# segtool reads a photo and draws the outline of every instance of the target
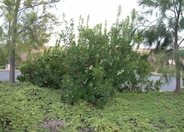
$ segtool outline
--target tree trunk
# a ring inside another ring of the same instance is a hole
[[[175,66],[177,71],[176,72],[176,87],[175,92],[178,93],[180,92],[180,79],[181,77],[180,72],[180,68],[179,59],[177,56],[175,60],[176,64],[175,62],[176,65]]]
[[[179,63],[179,57],[175,55],[175,60],[176,74],[176,85],[175,92],[178,93],[180,92],[180,77],[181,79],[180,70],[180,63],[179,65],[180,61]],[[178,48],[175,48],[175,50],[178,50]]]
[[[9,80],[11,83],[15,83],[15,49],[12,49],[12,52],[10,58],[10,69]]]
[[[21,0],[17,0],[15,4],[15,8],[13,16],[12,28],[11,26],[12,31],[13,31],[11,35],[12,37],[12,39],[10,43],[10,48],[11,46],[10,51],[10,70],[9,79],[11,80],[8,80],[12,83],[15,83],[15,57],[16,45],[17,29],[17,22],[20,3]]]
[[[178,43],[178,32],[179,24],[178,26],[179,20],[179,14],[176,20],[176,24],[174,30],[175,31],[174,36],[174,58],[175,62],[176,74],[176,85],[175,92],[178,93],[180,92],[180,74],[179,59],[177,55],[176,57],[176,53],[179,48]]]
[[[175,92],[178,93],[180,92],[180,74],[179,74],[177,75],[176,76],[176,87]]]
[[[179,24],[180,16],[182,12],[182,4],[183,3],[179,2],[179,8],[175,15],[176,17],[176,24],[174,28],[174,33],[175,31],[174,36],[174,48],[175,60],[176,74],[176,87],[175,92],[178,93],[180,92],[180,76],[181,78],[180,71],[181,73],[180,69],[181,71],[180,66],[180,61],[179,56],[176,56],[176,53],[179,49],[178,38]]]

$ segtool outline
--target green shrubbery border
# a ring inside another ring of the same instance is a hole
[[[135,14],[133,14],[131,19],[127,18],[127,19],[121,21],[117,21],[111,28],[107,33],[106,27],[103,29],[101,24],[96,25],[94,28],[89,28],[88,26],[84,26],[82,22],[80,22],[78,31],[79,31],[78,39],[77,42],[72,31],[73,26],[73,22],[71,20],[70,26],[66,26],[66,30],[62,30],[60,38],[66,44],[65,48],[61,48],[59,44],[54,48],[52,48],[46,51],[43,56],[29,63],[21,68],[21,76],[17,77],[20,82],[27,81],[32,83],[41,87],[47,87],[61,89],[62,91],[61,95],[61,99],[65,102],[72,104],[76,102],[81,99],[85,100],[94,105],[99,107],[103,107],[106,102],[110,99],[114,91],[118,91],[122,92],[129,91],[141,91],[144,85],[147,85],[145,90],[149,91],[156,90],[152,82],[148,80],[149,75],[150,71],[150,67],[147,60],[142,57],[139,53],[133,51],[133,46],[132,42],[139,41],[136,35],[132,26],[135,18]],[[79,21],[83,21],[82,19]]]

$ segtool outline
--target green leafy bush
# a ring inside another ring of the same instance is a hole
[[[93,28],[89,28],[88,23],[87,26],[82,25],[84,20],[80,19],[80,23],[78,27],[79,32],[77,42],[73,33],[73,20],[69,25],[71,26],[66,25],[66,30],[62,30],[61,35],[61,39],[67,47],[63,51],[58,47],[55,49],[47,51],[44,56],[34,61],[29,63],[21,69],[22,75],[17,79],[20,81],[29,81],[37,85],[42,87],[46,87],[61,88],[61,99],[65,102],[72,104],[81,99],[85,100],[94,105],[99,107],[103,107],[106,102],[111,98],[112,94],[115,90],[122,92],[127,91],[141,91],[143,86],[145,86],[145,83],[150,83],[147,78],[148,78],[150,71],[150,67],[147,61],[138,53],[133,50],[133,45],[135,32],[133,26],[135,17],[133,12],[132,18],[128,18],[121,21],[117,20],[117,22],[111,27],[110,31],[107,32],[106,26],[103,30],[101,23],[97,25]],[[155,85],[147,85],[146,90],[149,91],[155,89],[151,86]]]
[[[129,29],[131,21],[125,20],[127,21],[117,22],[108,33],[105,27],[103,30],[101,24],[96,25],[94,28],[90,28],[87,26],[82,25],[84,24],[79,25],[79,34],[77,43],[74,38],[72,39],[65,36],[75,36],[73,35],[68,35],[67,30],[61,34],[62,39],[69,43],[68,47],[65,52],[64,64],[68,67],[68,69],[63,77],[62,84],[62,100],[71,104],[75,102],[80,99],[83,99],[99,107],[103,106],[111,96],[114,90],[122,91],[133,91],[142,90],[142,87],[145,83],[150,72],[150,68],[148,62],[142,59],[141,55],[133,51],[133,45],[131,45],[131,34],[127,34],[133,30]]]
[[[95,57],[89,54],[91,54],[90,50],[85,48],[78,45],[79,46],[73,46],[68,49],[65,54],[66,56],[64,60],[65,65],[67,66],[69,70],[67,70],[66,75],[63,76],[62,85],[62,100],[71,104],[75,102],[80,99],[83,99],[99,107],[104,105],[106,101],[110,98],[110,94],[112,93],[112,84],[110,79],[105,78],[106,76],[103,67],[98,64],[94,64],[93,60],[98,61],[99,60],[92,57]]]
[[[58,47],[54,47],[56,48],[52,48],[46,51],[45,52],[43,56],[31,62],[29,62],[24,66],[21,67],[20,72],[21,70],[21,74],[17,79],[21,82],[30,82],[41,87],[48,87],[57,88],[61,88],[61,83],[62,77],[65,73],[65,68],[63,62],[64,55],[62,49]]]

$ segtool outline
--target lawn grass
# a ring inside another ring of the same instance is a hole
[[[47,131],[54,132],[62,131],[71,132],[79,131],[84,132],[92,131],[103,132],[126,132],[130,131],[151,132],[163,131],[176,132],[184,131],[184,91],[182,91],[180,95],[178,95],[172,92],[161,92],[139,93],[116,93],[114,97],[109,101],[103,109],[98,109],[87,103],[82,101],[72,106],[61,103],[60,96],[61,91],[44,88],[40,88],[26,83],[21,83],[11,84],[7,82],[0,82],[0,131],[9,132],[9,131],[18,132],[26,132],[24,131],[33,132],[43,132]]]
[[[6,67],[4,65],[0,65],[0,69],[4,69]]]
[[[19,65],[15,66],[15,68],[16,70],[20,70],[22,66],[20,65]],[[0,65],[0,69],[5,69],[5,65]]]

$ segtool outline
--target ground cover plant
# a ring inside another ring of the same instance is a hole
[[[42,132],[53,132],[64,131],[83,132],[87,131],[96,132],[110,132],[115,131],[117,132],[130,131],[184,131],[184,113],[183,115],[184,107],[184,93],[183,89],[179,95],[172,92],[160,92],[138,93],[124,93],[124,94],[116,92],[113,99],[108,101],[104,108],[105,109],[99,109],[84,101],[80,101],[73,105],[69,105],[62,103],[60,99],[61,91],[56,89],[42,88],[25,83],[21,83],[11,84],[7,82],[0,82],[0,131],[5,132],[13,131],[22,132],[32,132],[37,131]]]

